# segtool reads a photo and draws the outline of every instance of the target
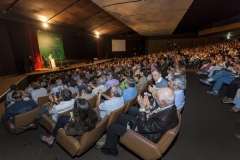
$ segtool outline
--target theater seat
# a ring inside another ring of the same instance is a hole
[[[77,93],[73,93],[72,96],[72,97],[74,100],[77,95]]]
[[[8,133],[14,134],[18,134],[25,131],[26,130],[21,129],[20,127],[29,125],[35,118],[40,108],[38,107],[30,111],[20,115],[15,116],[14,121],[15,122],[10,121],[10,120],[6,122],[3,123],[4,127],[10,132]]]
[[[103,92],[105,95],[109,95],[110,97],[110,94],[111,88],[108,89],[104,92]]]
[[[38,106],[40,107],[44,104],[48,102],[49,102],[49,96],[47,95],[48,96],[43,96],[38,98]]]
[[[123,114],[125,110],[127,105],[130,101],[126,101],[128,102],[124,103],[124,105],[120,108],[116,110],[111,112],[109,118],[108,124],[107,125],[107,129],[109,125],[113,123],[117,120],[117,116],[120,114]]]
[[[95,108],[97,99],[97,96],[95,94],[93,97],[87,100],[92,107]]]
[[[65,130],[62,128],[59,129],[56,138],[56,142],[60,144],[72,157],[81,155],[83,153],[96,143],[97,140],[101,137],[105,130],[108,122],[109,116],[107,115],[98,123],[95,129],[89,132],[84,133],[79,141],[75,138],[72,136],[66,136],[65,134]]]
[[[44,116],[43,114],[39,122],[45,129],[51,133],[52,133],[56,125],[56,122],[54,121],[44,114]],[[73,109],[69,110],[65,112],[58,114],[58,118],[63,115],[70,116],[70,112],[73,112]]]
[[[125,102],[126,103],[127,103],[124,113],[127,113],[130,107],[134,105],[135,104],[137,100],[137,96],[132,99]]]
[[[124,137],[120,137],[120,142],[128,148],[138,155],[143,159],[148,160],[154,160],[160,158],[163,154],[168,148],[172,142],[175,138],[178,133],[180,127],[181,121],[181,115],[182,114],[178,113],[179,123],[176,127],[172,129],[167,131],[159,141],[157,144],[149,140],[141,135],[130,129],[122,136]]]

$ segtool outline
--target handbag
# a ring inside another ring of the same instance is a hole
[[[75,122],[69,119],[67,123],[66,123],[64,127],[65,133],[67,136],[79,136],[83,134],[84,133],[81,128],[77,131],[73,126],[74,123]]]

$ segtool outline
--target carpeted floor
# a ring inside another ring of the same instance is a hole
[[[163,156],[161,160],[240,160],[240,154],[239,150],[240,140],[234,137],[234,133],[240,133],[240,123],[235,120],[238,116],[240,118],[239,113],[233,113],[228,111],[231,105],[227,104],[222,104],[221,100],[228,86],[223,86],[219,96],[209,95],[205,91],[211,88],[199,83],[198,80],[206,77],[203,75],[197,75],[193,72],[189,71],[187,74],[188,85],[186,91],[186,104],[183,111],[181,128],[178,136],[171,147]],[[73,158],[69,155],[56,143],[51,149],[39,141],[39,133],[45,133],[45,131],[40,125],[37,130],[28,131],[18,135],[10,135],[0,124],[0,159],[3,160],[48,160],[56,158],[59,160],[84,159],[109,160],[114,159],[118,160],[122,159],[131,160],[139,159],[140,158],[120,145],[118,146],[119,152],[119,156],[116,157],[103,155],[100,151],[93,148],[80,157]],[[28,146],[24,145],[28,143],[33,143]]]

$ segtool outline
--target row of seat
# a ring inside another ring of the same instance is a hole
[[[96,143],[96,142],[104,133],[107,130],[108,126],[116,121],[118,115],[123,113],[127,113],[128,109],[136,103],[138,97],[134,97],[134,98],[128,101],[120,108],[112,112],[109,116],[105,116],[101,121],[95,128],[95,129],[82,135],[80,140],[75,139],[73,136],[65,136],[65,130],[61,128],[58,132],[56,140],[72,157],[81,155],[83,153]],[[181,116],[180,112],[178,112],[179,121],[179,125],[165,133],[161,139],[157,144],[152,142],[151,141],[132,130],[128,130],[124,135],[124,136],[120,138],[120,142],[128,148],[144,159],[155,159],[160,158],[169,146],[177,134],[180,128]],[[25,126],[29,124],[33,121],[39,110],[42,105],[49,101],[48,96],[39,97],[38,102],[39,107],[33,110],[28,112],[21,115],[15,116],[14,123],[10,121],[4,123],[4,127],[12,134],[18,134],[24,131],[19,127]],[[56,123],[45,115],[43,115],[40,120],[40,124],[44,127],[51,133],[52,133],[55,127]],[[95,107],[97,96],[93,96],[92,98],[88,100],[91,106]],[[143,91],[144,93],[151,82],[150,80],[143,88],[141,91],[138,91],[138,95],[143,95]],[[59,116],[64,115],[70,115],[71,109],[69,111],[59,114]],[[105,94],[110,95],[110,89],[104,92]],[[74,99],[76,95],[73,95]]]

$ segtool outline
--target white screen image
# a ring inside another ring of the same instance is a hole
[[[126,40],[112,40],[112,52],[126,51]]]

